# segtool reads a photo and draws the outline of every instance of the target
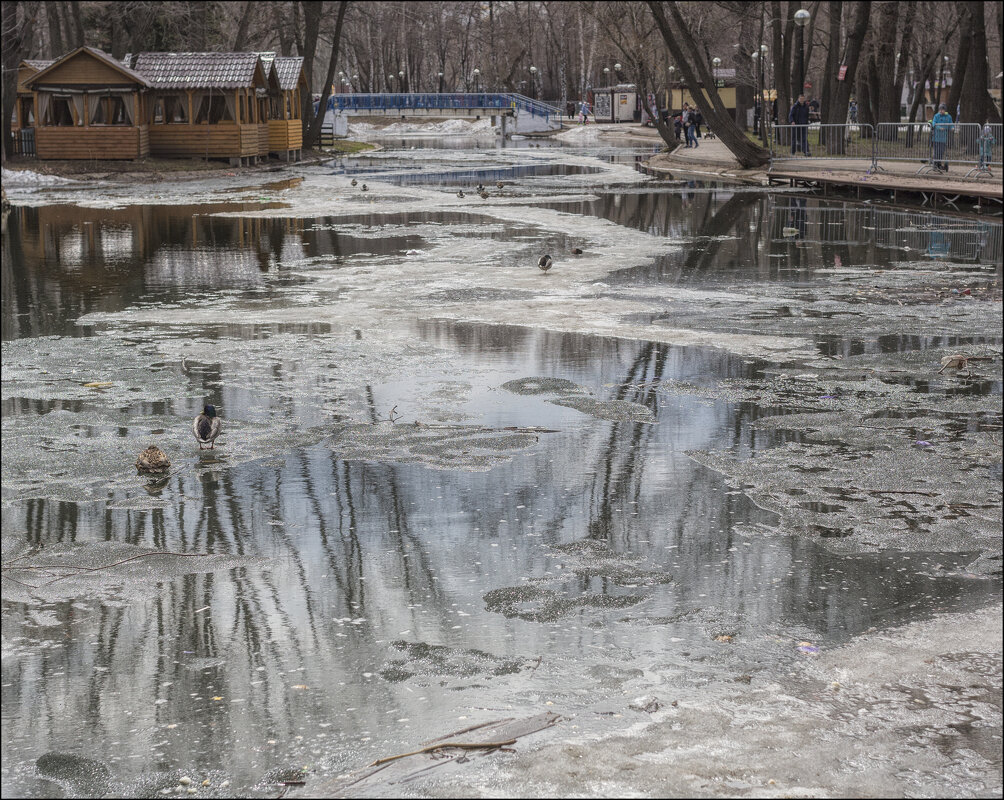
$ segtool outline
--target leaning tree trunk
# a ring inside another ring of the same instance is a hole
[[[326,77],[317,112],[310,123],[304,142],[305,147],[312,147],[314,143],[319,141],[321,130],[326,113],[326,106],[331,93],[331,87],[334,76],[338,55],[344,17],[349,0],[341,0],[338,9],[332,43],[332,48]]]
[[[722,101],[715,85],[713,77],[693,35],[683,19],[675,2],[663,3],[656,0],[647,0],[661,35],[689,86],[694,88],[693,96],[697,105],[710,127],[743,167],[750,168],[761,166],[769,162],[769,152],[753,143],[735,123]],[[702,85],[707,89],[707,96],[698,89]],[[670,28],[669,19],[672,19],[674,29]]]

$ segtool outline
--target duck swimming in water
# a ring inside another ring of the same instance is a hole
[[[361,190],[365,192],[366,191],[368,191],[368,187],[365,183],[361,185]]]
[[[358,183],[356,179],[354,177],[351,181],[351,186],[355,187],[357,184]]]
[[[538,263],[538,267],[545,273],[553,266],[553,261],[550,255],[544,255],[539,258]]]
[[[221,419],[217,416],[215,406],[211,404],[206,404],[202,413],[193,420],[193,432],[199,444],[199,450],[204,449],[203,445],[210,444],[210,449],[214,449],[214,441],[219,436],[222,426]]]
[[[462,199],[463,198],[465,197],[465,194],[462,189],[458,191],[457,196],[457,197]]]
[[[502,181],[498,181],[497,184],[496,183],[498,189],[500,189],[500,190],[504,188],[504,184]]]

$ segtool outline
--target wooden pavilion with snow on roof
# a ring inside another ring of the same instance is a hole
[[[33,96],[31,107],[33,118],[19,119],[19,123],[34,122],[35,154],[39,159],[138,159],[149,155],[148,127],[146,123],[145,95],[149,85],[145,78],[104,52],[84,45],[29,74],[34,67],[25,62],[22,98],[18,103],[19,113],[26,108],[25,98],[29,91]]]
[[[268,153],[268,121],[264,103],[259,103],[257,90],[267,90],[269,82],[259,56],[255,53],[150,53],[139,53],[133,69],[151,85],[149,108],[150,155],[161,157],[229,158],[231,165],[251,165]]]

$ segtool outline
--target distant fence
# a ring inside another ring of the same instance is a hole
[[[883,169],[879,161],[920,163],[917,174],[948,169],[951,164],[971,167],[964,177],[993,177],[992,166],[1002,167],[1002,124],[990,124],[988,132],[978,123],[959,123],[934,126],[930,123],[910,123],[846,124],[774,125],[771,129],[771,170],[775,163],[796,160],[855,160],[867,163],[867,174]]]

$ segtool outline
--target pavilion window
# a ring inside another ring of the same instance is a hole
[[[33,127],[35,123],[34,114],[34,104],[32,98],[20,98],[21,116],[21,125],[24,127]]]
[[[44,125],[58,127],[74,127],[74,122],[71,97],[67,95],[52,95],[49,99],[43,120]]]
[[[93,95],[89,97],[90,113],[90,125],[114,125],[127,126],[132,124],[124,99],[121,95],[105,95],[99,96]]]
[[[188,124],[187,97],[182,95],[160,95],[153,98],[151,117],[153,124]]]

